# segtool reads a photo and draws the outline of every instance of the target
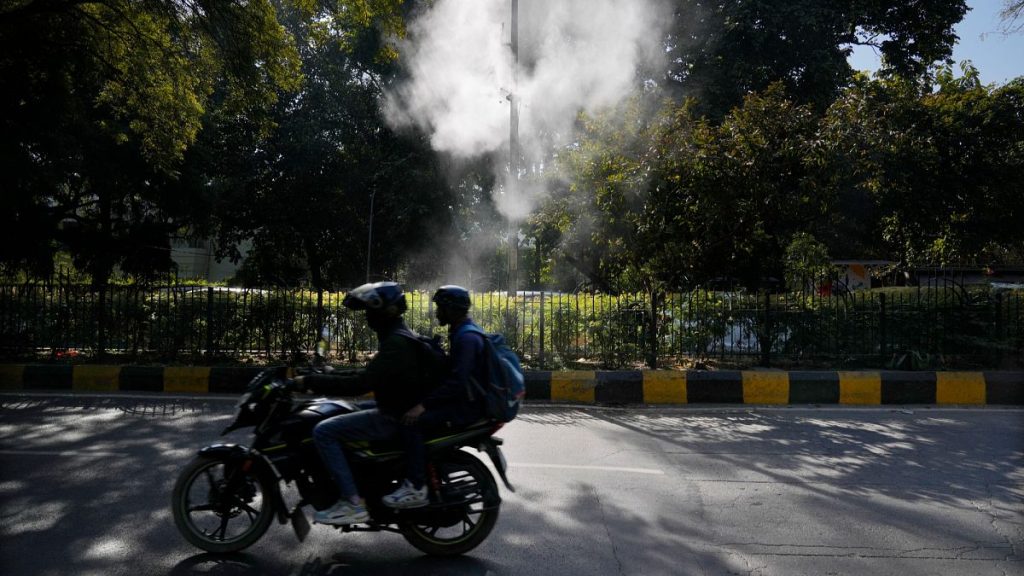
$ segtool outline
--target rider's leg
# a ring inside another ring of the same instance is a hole
[[[338,524],[361,522],[368,518],[357,489],[353,475],[342,447],[342,442],[365,440],[369,441],[393,437],[397,432],[397,425],[392,419],[381,416],[377,410],[367,410],[330,418],[321,422],[314,428],[313,439],[324,463],[335,481],[341,496],[340,502],[328,510],[318,512],[314,517],[318,522]]]
[[[443,406],[428,410],[419,416],[415,424],[400,426],[400,432],[406,454],[406,479],[397,490],[383,497],[383,504],[395,508],[413,508],[430,504],[426,483],[427,452],[425,442],[428,437],[463,428],[475,420],[464,411],[457,406]]]

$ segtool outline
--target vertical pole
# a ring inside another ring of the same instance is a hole
[[[659,295],[657,289],[650,290],[650,312],[649,335],[649,349],[647,363],[648,368],[655,370],[658,366],[658,315],[660,307],[659,300]]]
[[[316,338],[320,339],[324,323],[323,304],[323,287],[318,287],[317,301],[316,322],[315,331],[316,329]]]
[[[1004,344],[1003,332],[1002,305],[1002,294],[997,293],[995,303],[995,333],[996,351],[997,355],[996,360],[996,367],[1000,367],[1002,365]]]
[[[46,283],[47,291],[49,298],[49,303],[47,307],[46,320],[50,352],[51,357],[55,357],[55,353],[58,345],[58,340],[60,331],[59,308],[59,300],[60,296],[59,289],[59,285],[55,284],[53,275],[51,273]],[[55,299],[58,302],[55,307]]]
[[[773,340],[771,322],[771,297],[770,292],[766,290],[764,296],[764,304],[765,308],[764,317],[764,327],[761,340],[761,362],[762,366],[766,367],[770,366],[770,358],[772,342]]]
[[[881,365],[884,366],[886,359],[886,347],[887,343],[886,326],[886,295],[884,292],[879,294],[879,328]]]
[[[508,99],[510,103],[510,147],[509,170],[509,194],[512,198],[519,193],[519,136],[518,131],[519,117],[517,88],[518,71],[518,0],[511,0],[511,23],[510,30],[512,89]],[[510,296],[514,295],[518,288],[518,223],[514,216],[510,216],[508,226],[509,257],[508,266],[508,291]]]
[[[539,352],[538,357],[540,370],[544,370],[544,360],[545,338],[544,334],[545,318],[545,304],[544,291],[541,289],[540,296],[539,336]]]
[[[366,266],[366,282],[369,283],[370,279],[370,269],[371,259],[372,241],[373,223],[375,190],[372,190],[370,196],[370,205],[369,210],[368,231],[367,257]]]
[[[212,286],[207,287],[206,312],[206,341],[205,345],[207,358],[212,358],[213,352],[213,319],[214,297],[214,290]]]
[[[1019,361],[1022,356],[1022,351],[1024,351],[1024,328],[1022,328],[1022,320],[1024,320],[1024,314],[1022,314],[1021,303],[1024,299],[1024,295],[1017,293],[1010,293],[1009,297],[1014,304],[1014,312],[1012,317],[1014,324],[1014,338],[1015,342],[1014,349],[1015,358]]]

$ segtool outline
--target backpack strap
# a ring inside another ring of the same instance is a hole
[[[396,330],[395,329],[395,333],[407,338],[411,339],[418,340],[419,338],[418,334],[417,334],[407,327],[403,327]]]
[[[489,338],[482,328],[471,321],[459,327],[451,337],[451,344],[464,333],[476,333],[481,337],[484,346],[483,351],[483,360],[486,366],[487,373],[490,374],[490,368],[491,358],[488,352],[489,342]],[[486,398],[486,392],[482,384],[476,380],[476,378],[470,373],[469,378],[470,385],[477,393],[481,399]]]
[[[459,327],[452,336],[453,340],[457,338],[463,334],[469,332],[477,333],[486,340],[487,339],[487,335],[481,327],[472,322],[469,322]]]

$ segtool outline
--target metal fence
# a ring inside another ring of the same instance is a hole
[[[699,290],[655,297],[645,294],[618,295],[540,292],[474,293],[472,315],[485,330],[503,333],[528,367],[535,369],[665,367],[703,363],[708,365],[907,369],[938,368],[1018,367],[1024,364],[1024,291],[966,288],[953,282],[937,285],[837,293],[813,290],[795,294],[749,294],[744,292]],[[375,338],[361,317],[341,307],[342,293],[171,285],[159,286],[111,285],[103,294],[86,285],[67,282],[0,284],[0,357],[8,361],[64,360],[187,363],[261,363],[298,362],[308,357],[326,325],[334,362],[359,364],[376,348]],[[442,334],[427,292],[409,292],[406,319],[411,328],[425,334]]]

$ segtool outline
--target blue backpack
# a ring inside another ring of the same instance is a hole
[[[475,332],[483,337],[489,382],[483,383],[474,382],[484,399],[485,412],[488,417],[499,422],[508,422],[515,418],[525,396],[525,379],[518,356],[508,345],[501,334],[488,334],[474,324],[467,324],[458,331],[455,337],[465,332]]]

